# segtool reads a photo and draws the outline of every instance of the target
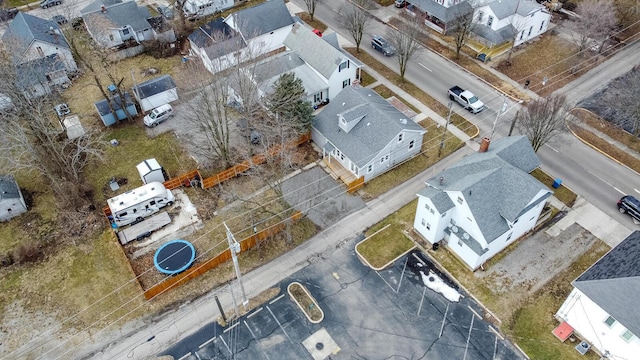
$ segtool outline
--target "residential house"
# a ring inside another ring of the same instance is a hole
[[[22,63],[16,65],[16,84],[26,98],[40,97],[51,93],[57,87],[66,88],[70,82],[70,80],[67,74],[64,62],[60,59],[58,54],[51,54],[51,55],[38,59]]]
[[[484,138],[479,152],[470,155],[427,180],[425,189],[418,193],[418,203],[414,223],[414,230],[431,244],[444,242],[449,250],[464,262],[470,269],[475,270],[486,261],[525,234],[533,230],[543,209],[546,199],[552,195],[549,189],[529,174],[541,164],[528,140],[525,136],[514,136],[499,139],[489,144],[489,139]]]
[[[232,28],[239,33],[247,45],[244,56],[250,59],[255,59],[257,56],[268,53],[283,47],[283,42],[291,30],[294,23],[294,19],[289,12],[283,0],[270,0],[260,4],[231,14],[223,20]]]
[[[468,1],[452,0],[408,0],[405,7],[405,12],[411,16],[417,16],[424,19],[425,25],[443,34],[448,34],[452,30],[457,27],[457,19],[461,16],[469,13],[474,10]]]
[[[151,40],[155,39],[155,31],[149,21],[152,18],[146,6],[141,7],[137,5],[135,1],[122,2],[119,0],[96,0],[81,10],[80,12],[89,33],[94,40],[103,47],[108,48],[112,48],[121,46],[129,41],[138,44],[145,40]]]
[[[105,126],[110,126],[121,120],[128,119],[125,110],[132,116],[137,115],[137,110],[135,104],[130,94],[125,92],[124,95],[125,101],[122,101],[119,95],[113,95],[109,101],[104,99],[94,103],[99,115]]]
[[[547,31],[551,18],[549,11],[542,5],[532,0],[494,0],[486,3],[475,10],[475,24],[472,30],[474,38],[488,47],[491,47],[509,42],[513,42],[515,47],[529,40],[538,36]]]
[[[557,312],[556,317],[562,323],[552,332],[563,341],[573,334],[585,341],[576,347],[585,351],[591,346],[604,358],[615,360],[636,359],[640,351],[640,310],[637,305],[637,300],[640,295],[640,231],[636,230],[572,282],[573,289]]]
[[[425,131],[421,126],[410,120],[400,111],[371,89],[349,86],[340,91],[338,95],[316,115],[312,123],[312,141],[322,149],[323,157],[327,163],[339,164],[347,174],[343,179],[346,183],[363,176],[365,182],[389,170],[398,164],[414,156],[420,152]]]
[[[27,207],[23,196],[13,176],[9,175],[0,176],[0,221],[6,221],[27,211]]]
[[[208,71],[214,74],[238,63],[242,58],[240,57],[247,45],[241,34],[233,29],[225,22],[223,18],[218,18],[200,27],[188,36],[191,52],[199,57]]]
[[[177,88],[175,83],[170,75],[162,75],[162,76],[134,85],[132,89],[135,98],[140,106],[142,112],[147,112],[159,106],[178,100]]]
[[[191,19],[196,19],[223,11],[233,7],[234,5],[234,0],[185,0],[182,6],[183,13],[184,13],[186,18]]]

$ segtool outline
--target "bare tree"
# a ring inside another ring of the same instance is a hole
[[[476,23],[476,19],[474,15],[474,11],[473,8],[469,11],[462,12],[462,7],[457,7],[461,11],[455,15],[455,19],[452,23],[453,29],[451,33],[455,40],[456,56],[455,54],[456,59],[459,59],[460,51],[466,44],[469,38],[471,32]]]
[[[573,40],[579,47],[580,52],[589,46],[594,42],[599,45],[599,51],[603,48],[604,44],[614,31],[618,23],[614,4],[612,0],[586,0],[579,3],[575,12],[580,16],[576,22],[576,28],[573,34]]]
[[[314,19],[314,15],[317,3],[320,1],[318,0],[304,0],[306,6],[312,22]]]
[[[359,52],[363,36],[371,20],[371,17],[367,9],[368,4],[367,0],[353,0],[342,5],[339,10],[338,21],[350,34],[356,44],[356,51]]]
[[[417,55],[422,48],[421,46],[419,37],[421,34],[422,19],[417,16],[411,16],[399,26],[397,30],[388,30],[388,37],[391,44],[396,50],[396,56],[399,66],[400,76],[403,82],[408,63]]]
[[[518,119],[518,126],[522,133],[527,136],[535,152],[560,132],[566,131],[566,119],[569,107],[566,102],[566,96],[558,94],[553,94],[545,98],[539,98],[530,102],[519,112]]]

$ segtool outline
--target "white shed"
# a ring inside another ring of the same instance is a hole
[[[148,184],[152,182],[158,182],[162,183],[166,181],[166,175],[165,171],[155,158],[151,159],[148,159],[142,162],[137,165],[137,169],[144,184]]]
[[[149,80],[136,85],[133,88],[133,93],[143,112],[147,112],[159,106],[178,100],[177,87],[170,75],[164,75],[153,79]]]
[[[3,176],[0,176],[0,221],[6,221],[27,211],[27,207],[17,183],[12,175],[7,175]]]

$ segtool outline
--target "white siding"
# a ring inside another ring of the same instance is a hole
[[[345,57],[343,58],[343,62],[349,61],[349,68],[346,68],[340,71],[338,66],[328,80],[328,97],[330,100],[336,97],[344,87],[343,86],[343,81],[349,80],[349,85],[353,84],[353,82],[356,78],[356,74],[357,70],[356,66]]]

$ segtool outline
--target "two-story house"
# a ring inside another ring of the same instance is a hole
[[[575,346],[583,352],[592,347],[604,358],[615,360],[637,359],[640,352],[640,310],[637,305],[637,300],[640,295],[640,231],[635,231],[572,282],[573,289],[557,312],[556,317],[562,323],[552,332],[563,341],[575,334],[583,341]]]
[[[50,93],[55,86],[63,86],[71,82],[68,75],[78,70],[68,43],[57,23],[22,12],[19,12],[9,25],[2,37],[3,44],[10,54],[13,64],[16,68],[17,76],[17,86],[27,98],[40,96]]]
[[[426,181],[426,187],[418,193],[418,203],[414,223],[414,230],[431,244],[443,242],[451,252],[464,262],[470,269],[475,270],[486,261],[525,234],[534,229],[546,201],[552,194],[548,188],[533,177],[529,173],[539,166],[540,162],[526,136],[516,136],[498,139],[490,144],[488,139],[484,138],[479,152],[470,155]]]
[[[213,74],[224,70],[242,61],[242,54],[248,46],[240,33],[231,28],[221,17],[201,26],[189,35],[190,51],[199,57],[207,70]]]
[[[312,140],[322,150],[325,161],[338,163],[349,174],[341,179],[347,183],[363,176],[365,182],[389,170],[398,164],[414,156],[420,152],[425,131],[422,127],[406,117],[403,113],[371,89],[353,86],[347,86],[339,92],[337,96],[316,115],[312,123]]]
[[[491,47],[509,42],[514,42],[514,47],[538,36],[547,31],[551,19],[551,15],[547,9],[542,5],[532,0],[494,0],[486,3],[475,10],[475,23],[472,29],[474,38],[488,47]]]
[[[424,19],[424,24],[434,30],[444,34],[448,33],[457,26],[457,18],[473,11],[472,7],[468,1],[460,0],[407,0],[405,8],[406,13],[411,16],[416,16]]]
[[[155,39],[155,31],[149,21],[152,18],[147,8],[138,6],[135,1],[122,2],[121,0],[96,0],[81,10],[80,12],[86,26],[87,30],[93,39],[101,46],[107,48],[119,47],[128,41],[138,44],[145,40],[151,40]]]

